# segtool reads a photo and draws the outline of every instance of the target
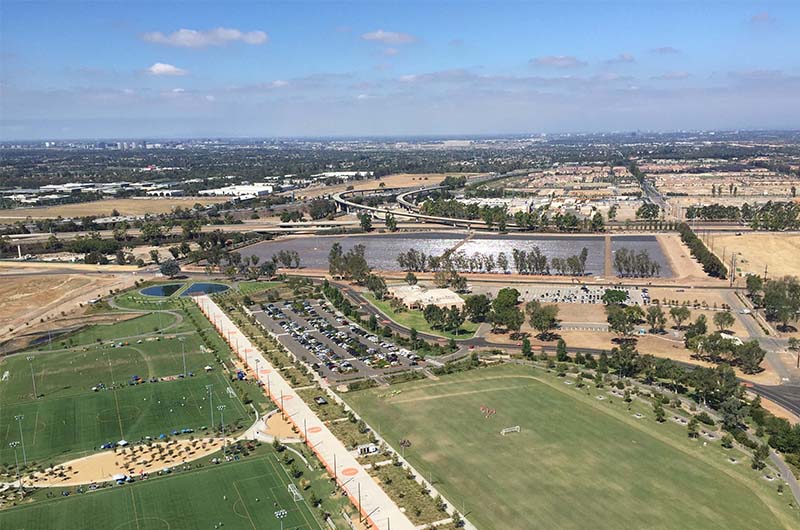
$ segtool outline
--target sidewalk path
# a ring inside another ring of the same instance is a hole
[[[298,430],[308,445],[346,493],[349,499],[373,527],[382,530],[414,530],[415,526],[341,442],[331,432],[261,353],[218,306],[210,297],[203,295],[192,298],[242,360],[253,369],[274,403],[283,411],[287,418]]]

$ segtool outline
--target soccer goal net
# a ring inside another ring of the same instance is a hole
[[[519,425],[516,426],[510,427],[509,427],[502,429],[500,432],[501,435],[505,435],[509,433],[520,432],[521,430]]]
[[[289,484],[288,487],[288,491],[290,495],[292,495],[293,500],[297,502],[298,501],[302,501],[303,497],[296,486],[293,484]]]

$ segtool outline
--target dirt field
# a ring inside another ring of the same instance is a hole
[[[8,210],[0,210],[0,222],[12,222],[25,219],[29,217],[35,219],[62,217],[78,217],[92,215],[109,216],[115,208],[122,215],[137,215],[170,213],[175,207],[190,208],[196,203],[207,204],[225,202],[229,199],[218,197],[173,197],[171,198],[140,198],[112,199],[74,204],[61,205],[35,208],[24,208]]]
[[[750,273],[763,275],[765,266],[768,266],[768,276],[773,277],[787,275],[800,275],[800,234],[760,233],[746,233],[740,236],[726,233],[712,235],[713,247],[714,251],[721,259],[724,253],[726,265],[730,263],[731,253],[735,252],[737,256],[737,268],[743,273]]]
[[[383,182],[387,188],[399,187],[428,186],[437,184],[443,180],[446,175],[464,175],[468,176],[473,174],[467,173],[456,173],[438,174],[434,173],[420,174],[407,174],[406,173],[389,175],[377,180],[373,179],[364,181],[356,181],[335,186],[326,186],[310,187],[306,189],[297,191],[296,196],[300,198],[311,198],[323,195],[344,191],[348,186],[352,186],[355,190],[376,188]]]
[[[69,316],[79,309],[79,304],[86,304],[90,299],[103,295],[107,295],[110,289],[118,289],[132,285],[136,277],[130,274],[111,274],[93,275],[71,274],[25,274],[21,275],[0,275],[0,300],[4,300],[0,307],[0,341],[9,337],[19,330],[29,331],[25,323],[38,324],[41,318],[47,320],[61,315],[62,312]]]
[[[72,486],[112,480],[115,475],[121,474],[130,476],[161,471],[165,468],[184,464],[198,459],[220,450],[222,446],[222,438],[208,438],[191,441],[185,440],[155,443],[151,446],[142,445],[116,449],[112,451],[104,451],[57,466],[53,474],[41,473],[34,475],[33,483],[37,486]]]
[[[703,271],[699,263],[692,258],[688,248],[681,241],[679,236],[675,234],[659,234],[656,237],[660,244],[665,256],[669,261],[675,278],[688,279],[686,278],[708,279],[708,277]]]

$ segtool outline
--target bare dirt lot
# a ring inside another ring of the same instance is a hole
[[[750,273],[762,275],[766,266],[770,277],[789,275],[800,275],[800,234],[764,233],[746,233],[739,236],[726,233],[712,234],[713,250],[721,259],[724,254],[726,263],[730,263],[731,253],[736,253],[737,259],[737,267],[743,273]]]
[[[674,234],[659,234],[656,237],[660,244],[663,252],[669,261],[675,278],[685,279],[694,278],[706,280],[708,277],[704,272],[700,265],[691,255],[687,247],[683,244],[678,235]]]
[[[19,331],[28,331],[27,322],[32,326],[39,323],[41,318],[45,320],[59,316],[63,313],[68,316],[80,309],[78,304],[86,304],[90,299],[107,294],[110,289],[118,289],[130,285],[135,281],[135,277],[129,274],[99,274],[93,275],[71,274],[32,274],[12,275],[0,275],[0,300],[4,300],[0,307],[0,340],[8,338]]]
[[[0,222],[13,222],[29,218],[36,219],[63,217],[78,217],[91,215],[100,216],[110,216],[114,209],[121,215],[137,215],[170,213],[175,207],[190,208],[197,203],[204,204],[202,205],[225,202],[229,199],[218,197],[171,197],[169,198],[140,198],[112,199],[73,204],[33,208],[25,208],[6,210],[0,210]]]

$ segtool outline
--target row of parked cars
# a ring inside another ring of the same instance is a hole
[[[312,367],[320,373],[323,365],[333,373],[348,374],[354,373],[365,367],[380,368],[403,365],[414,366],[421,360],[416,354],[370,333],[349,321],[327,304],[323,299],[315,304],[308,301],[296,302],[285,302],[282,307],[274,304],[267,304],[263,306],[264,311],[286,332],[296,341],[317,358],[318,362],[313,363]]]

